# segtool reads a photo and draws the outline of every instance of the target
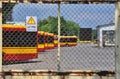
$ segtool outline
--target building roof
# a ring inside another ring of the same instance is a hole
[[[115,23],[108,23],[110,24],[98,25],[96,28],[106,27],[115,25]]]

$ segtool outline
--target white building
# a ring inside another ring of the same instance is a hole
[[[97,29],[97,40],[99,41],[99,45],[100,47],[109,46],[114,46],[115,44],[115,27],[114,23],[109,23],[111,24],[100,25],[96,27]]]

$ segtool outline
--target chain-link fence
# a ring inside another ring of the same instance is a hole
[[[58,5],[56,4],[44,4],[22,3],[12,4],[10,3],[3,3],[3,27],[3,62],[3,70],[9,70],[13,69],[20,70],[18,69],[27,70],[57,70],[58,68],[58,64],[60,67],[60,71],[73,70],[102,70],[115,71],[115,31],[114,26],[115,28],[114,19],[114,12],[115,8],[114,4],[60,4],[60,28],[61,33],[60,40],[60,63],[58,60],[58,46],[57,48],[58,42]],[[26,30],[28,26],[26,28],[26,24],[34,24],[36,23],[34,19],[33,18],[26,22],[26,18],[27,16],[31,16],[29,17],[36,16],[37,18],[37,23],[38,31],[36,32],[30,32],[26,31]]]
[[[64,28],[68,27],[68,29],[64,29],[66,33],[61,32],[61,34],[66,35],[68,33],[67,35],[72,36],[74,35],[78,37],[79,41],[78,41],[76,46],[69,47],[65,47],[61,48],[61,69],[64,70],[115,70],[115,61],[114,54],[115,52],[114,47],[115,43],[113,43],[115,38],[114,35],[115,37],[114,30],[115,32],[114,17],[114,9],[115,9],[114,5],[106,4],[84,4],[78,5],[80,4],[74,5],[76,4],[62,4],[61,7],[61,15],[66,21],[66,25],[67,23],[70,25],[64,26],[62,26],[62,21],[61,24],[61,28],[64,27]],[[98,44],[94,44],[96,40]],[[74,45],[74,42],[67,42],[69,43],[73,43]],[[107,31],[107,33],[104,33],[104,31]],[[71,23],[71,25],[69,24]]]
[[[12,4],[15,6],[13,7],[8,3],[3,3],[3,42],[3,69],[12,70],[10,69],[20,70],[18,69],[27,70],[56,70],[57,68],[57,50],[54,46],[54,33],[51,31],[53,31],[52,26],[48,26],[47,23],[48,23],[46,19],[52,19],[51,15],[52,16],[57,17],[57,5],[39,4],[26,4],[28,3]],[[35,24],[33,23],[37,23],[38,27],[38,31],[34,32],[30,31],[31,32],[27,31],[27,29],[26,25],[29,24]],[[27,23],[26,21],[27,17],[31,16],[36,16],[37,18],[37,22],[32,18],[29,19]],[[10,19],[6,17],[11,17]],[[54,23],[52,20],[51,23]],[[56,17],[55,19],[57,19]],[[55,26],[57,26],[56,24]],[[44,25],[45,24],[47,25]]]

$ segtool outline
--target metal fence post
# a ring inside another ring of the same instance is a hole
[[[60,71],[60,4],[58,4],[58,53],[57,57],[58,59],[57,58],[58,64],[58,71]]]
[[[118,2],[114,5],[116,6],[115,9],[115,27],[116,35],[116,39],[115,52],[115,69],[116,75],[116,79],[120,79],[120,2]]]
[[[0,1],[0,53],[1,51],[0,58],[0,72],[2,72],[2,1]]]

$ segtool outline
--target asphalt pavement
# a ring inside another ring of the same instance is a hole
[[[101,48],[94,44],[78,44],[77,46],[69,47],[61,47],[61,52],[60,56],[61,54],[60,61],[60,67],[59,67],[61,71],[72,70],[103,70],[114,71],[115,69],[115,48],[113,47],[107,47]],[[33,59],[25,61],[13,63],[11,64],[3,65],[3,70],[56,70],[58,69],[57,52],[57,48],[50,50],[46,50],[45,52],[41,52],[38,54],[38,58],[37,59]]]

